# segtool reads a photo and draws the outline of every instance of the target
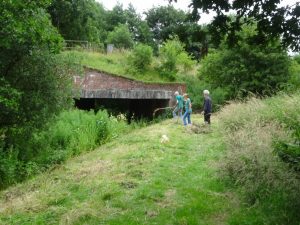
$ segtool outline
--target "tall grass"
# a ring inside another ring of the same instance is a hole
[[[297,224],[300,218],[299,212],[300,202],[300,184],[298,166],[299,168],[300,138],[299,132],[300,128],[300,93],[289,96],[284,94],[264,100],[252,98],[246,103],[238,102],[228,105],[221,110],[220,117],[225,142],[227,146],[227,152],[226,156],[221,164],[221,171],[223,176],[230,179],[236,187],[240,189],[248,203],[254,207],[258,207],[265,215],[269,224]]]
[[[28,143],[21,148],[16,146],[14,151],[3,152],[1,145],[0,146],[0,189],[14,183],[25,179],[56,164],[60,164],[69,158],[80,153],[92,150],[98,146],[116,137],[121,133],[130,128],[122,118],[110,117],[106,111],[98,111],[98,113],[75,110],[69,110],[61,113],[43,130],[34,131],[31,139],[26,141]],[[22,151],[26,151],[26,158],[19,157],[25,154],[17,154]]]

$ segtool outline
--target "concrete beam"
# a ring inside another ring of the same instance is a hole
[[[173,91],[159,90],[137,90],[139,89],[131,90],[126,90],[110,89],[102,90],[104,89],[98,90],[87,90],[83,89],[81,90],[80,91],[80,97],[83,98],[99,98],[120,99],[171,99],[173,96]]]

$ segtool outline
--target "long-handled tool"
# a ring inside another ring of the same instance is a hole
[[[174,107],[165,107],[163,108],[159,108],[155,109],[153,113],[153,118],[155,115],[158,111],[172,108]]]

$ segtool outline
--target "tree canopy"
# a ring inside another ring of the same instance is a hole
[[[234,45],[238,43],[238,37],[237,32],[241,30],[243,24],[252,24],[257,22],[257,33],[253,38],[253,42],[261,44],[266,42],[272,39],[280,37],[281,38],[281,42],[284,47],[288,47],[295,51],[299,51],[300,47],[300,2],[297,3],[291,6],[279,6],[281,0],[255,1],[251,0],[237,0],[233,1],[225,0],[192,0],[191,6],[193,10],[193,17],[197,20],[205,13],[209,13],[213,11],[217,14],[214,18],[210,26],[210,29],[212,34],[213,40],[216,44],[220,44],[221,37],[226,33],[229,35],[227,40],[230,45]],[[237,15],[233,18],[228,12],[232,11]],[[169,0],[173,2],[178,0]]]

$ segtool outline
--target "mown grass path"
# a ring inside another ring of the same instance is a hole
[[[194,134],[173,121],[168,120],[124,135],[94,151],[75,158],[50,172],[40,175],[25,183],[18,185],[0,193],[0,224],[90,224],[189,224],[226,224],[230,217],[238,207],[238,202],[234,194],[227,191],[223,182],[218,179],[217,166],[223,154],[223,147],[222,140],[217,128],[217,124],[213,125],[211,134]],[[169,135],[170,143],[160,144],[160,139],[163,134]]]

